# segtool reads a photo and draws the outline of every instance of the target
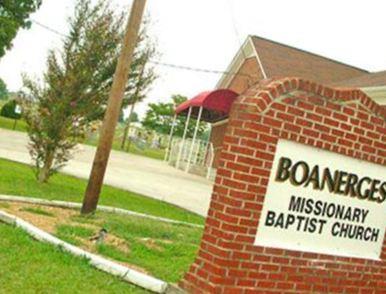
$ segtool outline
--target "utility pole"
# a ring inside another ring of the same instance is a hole
[[[115,72],[112,86],[101,130],[99,142],[95,155],[93,164],[82,206],[81,213],[86,214],[94,212],[97,206],[111,149],[115,130],[119,116],[123,97],[135,47],[137,42],[138,34],[146,2],[146,0],[134,0],[127,25],[122,47]]]

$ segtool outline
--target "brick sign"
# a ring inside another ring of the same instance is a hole
[[[356,159],[285,140],[279,140],[277,146],[271,174],[255,241],[255,245],[337,255],[358,257],[379,260],[381,253],[385,228],[386,206],[386,168],[381,166]]]
[[[190,293],[381,293],[386,290],[385,199],[386,133],[386,111],[359,90],[338,90],[295,78],[287,78],[279,80],[264,81],[252,87],[239,97],[233,105],[225,137],[205,228],[198,255],[179,285]]]

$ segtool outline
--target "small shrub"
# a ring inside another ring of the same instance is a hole
[[[21,114],[16,113],[15,110],[17,103],[15,100],[11,100],[4,104],[0,112],[0,114],[1,116],[13,119],[19,119],[21,118]]]

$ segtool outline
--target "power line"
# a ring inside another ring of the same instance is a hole
[[[32,20],[30,21],[41,27],[51,32],[61,36],[64,37],[66,37],[66,35],[54,29],[50,28],[50,27],[39,22],[35,20]]]
[[[199,68],[182,65],[178,65],[170,63],[165,63],[160,61],[154,60],[149,60],[150,63],[175,69],[179,69],[183,70],[190,71],[205,73],[218,74],[222,74],[236,76],[245,76],[253,79],[253,75],[243,73],[239,73],[227,71],[215,70],[203,68]],[[32,22],[41,27],[45,29],[62,37],[67,37],[66,35],[42,23],[35,20],[31,20]]]
[[[238,75],[247,76],[251,77],[252,76],[248,74],[238,73],[227,71],[214,70],[208,69],[191,67],[189,66],[177,65],[169,63],[165,63],[158,61],[152,60],[148,62],[155,64],[176,69],[180,69],[190,71],[201,72],[206,73],[221,74],[234,75],[234,76]]]

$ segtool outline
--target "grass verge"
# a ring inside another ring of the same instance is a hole
[[[58,200],[78,202],[82,201],[87,182],[85,180],[58,173],[51,178],[49,183],[45,184],[41,184],[37,182],[31,169],[28,165],[18,163],[0,158],[0,194],[5,194],[34,197],[54,200]],[[204,218],[200,216],[164,202],[146,197],[135,193],[104,185],[100,197],[100,204],[112,206],[173,219],[183,221],[201,224],[204,224]]]
[[[57,249],[50,245],[37,242],[32,239],[24,232],[16,228],[6,225],[0,223],[0,262],[1,266],[0,283],[0,292],[3,293],[147,293],[146,291],[122,281],[117,278],[94,269],[89,265],[87,261],[70,255]]]
[[[56,226],[54,234],[60,238],[68,242],[81,247],[89,251],[95,252],[112,259],[134,266],[151,275],[169,282],[176,282],[180,280],[196,256],[203,230],[199,228],[195,228],[182,225],[169,224],[147,219],[131,216],[125,216],[109,213],[99,212],[91,218],[83,217],[78,215],[72,216],[70,221],[62,219],[65,223]],[[101,243],[95,241],[101,228],[107,229],[107,234]]]

